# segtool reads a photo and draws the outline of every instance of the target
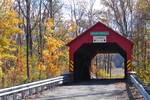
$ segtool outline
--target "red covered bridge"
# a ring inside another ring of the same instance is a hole
[[[133,43],[125,37],[121,35],[115,31],[105,25],[100,22],[99,22],[84,32],[76,38],[69,43],[68,44],[69,48],[70,62],[70,72],[73,72],[74,78],[74,80],[86,80],[90,79],[90,74],[89,70],[91,66],[91,61],[96,54],[99,53],[119,53],[125,60],[124,65],[125,63],[125,78],[127,75],[129,70],[131,70],[129,66],[131,61],[132,57],[131,58],[132,54]],[[128,66],[128,62],[129,64]]]

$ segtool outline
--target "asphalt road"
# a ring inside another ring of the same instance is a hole
[[[129,98],[126,87],[126,83],[120,80],[90,80],[92,81],[81,82],[79,83],[66,85],[55,88],[55,90],[47,91],[44,92],[40,95],[35,96],[34,98],[32,97],[31,96],[30,100],[129,100]]]

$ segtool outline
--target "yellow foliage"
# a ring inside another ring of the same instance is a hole
[[[37,65],[39,66],[39,70],[43,70],[44,69],[46,71],[47,77],[59,75],[61,72],[60,73],[61,69],[58,65],[58,61],[61,56],[62,56],[62,52],[61,49],[64,45],[64,42],[59,39],[58,39],[54,37],[50,34],[46,34],[44,37],[44,38],[46,42],[45,43],[45,47],[44,45],[45,49],[43,51],[43,57],[44,63],[42,64]]]
[[[10,84],[12,85],[12,83],[16,83],[16,81],[18,81],[22,80],[22,79],[25,74],[24,66],[27,65],[23,62],[26,61],[24,55],[22,57],[22,55],[24,51],[20,53],[20,49],[17,50],[16,40],[13,40],[13,36],[17,35],[18,34],[23,34],[23,32],[19,27],[18,29],[18,25],[22,23],[22,21],[18,16],[18,15],[15,11],[12,6],[12,3],[15,1],[13,0],[1,0],[0,5],[0,77],[4,77],[2,78],[7,79],[6,82],[7,83],[6,86]],[[5,62],[9,63],[6,65],[4,65],[4,61]],[[18,52],[18,55],[15,53]],[[17,69],[16,67],[17,65]]]
[[[3,63],[2,60],[1,62],[0,60],[0,67]]]
[[[39,63],[38,68],[39,71],[45,71],[46,70],[46,66],[41,63]]]
[[[3,76],[3,72],[1,66],[0,68],[0,78],[4,77]]]
[[[99,77],[105,78],[109,76],[109,74],[107,73],[108,72],[102,69],[100,69],[97,73]]]
[[[64,43],[62,43],[64,42],[55,38],[50,35],[49,36],[45,36],[46,44],[47,50],[48,48],[47,54],[49,50],[50,53],[57,51],[56,50],[62,46],[63,46]]]
[[[68,28],[68,32],[75,32],[77,30],[77,26],[75,22],[71,21],[70,23],[69,21]]]
[[[17,13],[13,10],[10,10],[6,12],[0,10],[1,13],[4,13],[2,14],[0,14],[0,29],[1,35],[9,37],[10,36],[14,34],[18,34],[18,33],[22,34],[24,32],[20,29],[16,27],[18,26],[16,25],[21,24],[21,20],[17,17]]]
[[[150,65],[148,65],[147,68],[143,67],[136,69],[138,77],[146,84],[150,85]]]
[[[148,0],[138,0],[137,7],[137,11],[143,15],[144,16],[146,17],[143,17],[143,19],[145,22],[145,23],[149,24],[150,22],[149,18],[148,18],[150,10],[150,5],[149,7],[150,1]],[[149,33],[148,29],[147,32]]]
[[[50,18],[46,20],[46,25],[45,25],[47,29],[48,32],[53,33],[54,31],[54,19],[52,18]]]
[[[11,40],[11,38],[12,36],[20,33],[21,35],[23,32],[22,30],[18,28],[18,25],[21,24],[22,21],[19,19],[17,14],[12,8],[12,6],[13,0],[2,0],[0,3],[1,7],[3,3],[3,7],[0,8],[0,53],[1,57],[0,60],[1,62],[5,60],[6,61],[11,60],[15,61],[16,59],[15,55],[13,53],[15,50],[16,52],[15,41]],[[2,64],[1,65],[2,67]]]

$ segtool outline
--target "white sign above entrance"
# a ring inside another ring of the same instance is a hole
[[[107,42],[106,37],[107,36],[93,36],[93,43],[106,43]]]

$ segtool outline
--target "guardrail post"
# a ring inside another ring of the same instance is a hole
[[[32,89],[29,89],[29,96],[33,95],[32,94]]]
[[[42,86],[41,89],[43,91],[44,91],[44,87],[46,86]]]
[[[50,90],[50,87],[48,83],[47,86],[47,90]]]
[[[22,91],[21,94],[21,98],[24,99],[25,97],[25,91]]]
[[[49,88],[47,84],[46,86],[46,90],[50,89]]]
[[[41,89],[40,92],[44,91],[43,90],[42,86],[39,88]]]
[[[53,91],[53,84],[55,83],[52,83],[51,86],[51,91]]]
[[[1,99],[3,100],[7,100],[7,96],[2,96]]]
[[[38,93],[38,87],[35,88],[35,93]]]
[[[16,100],[17,98],[17,96],[15,92],[13,95],[13,100]]]

